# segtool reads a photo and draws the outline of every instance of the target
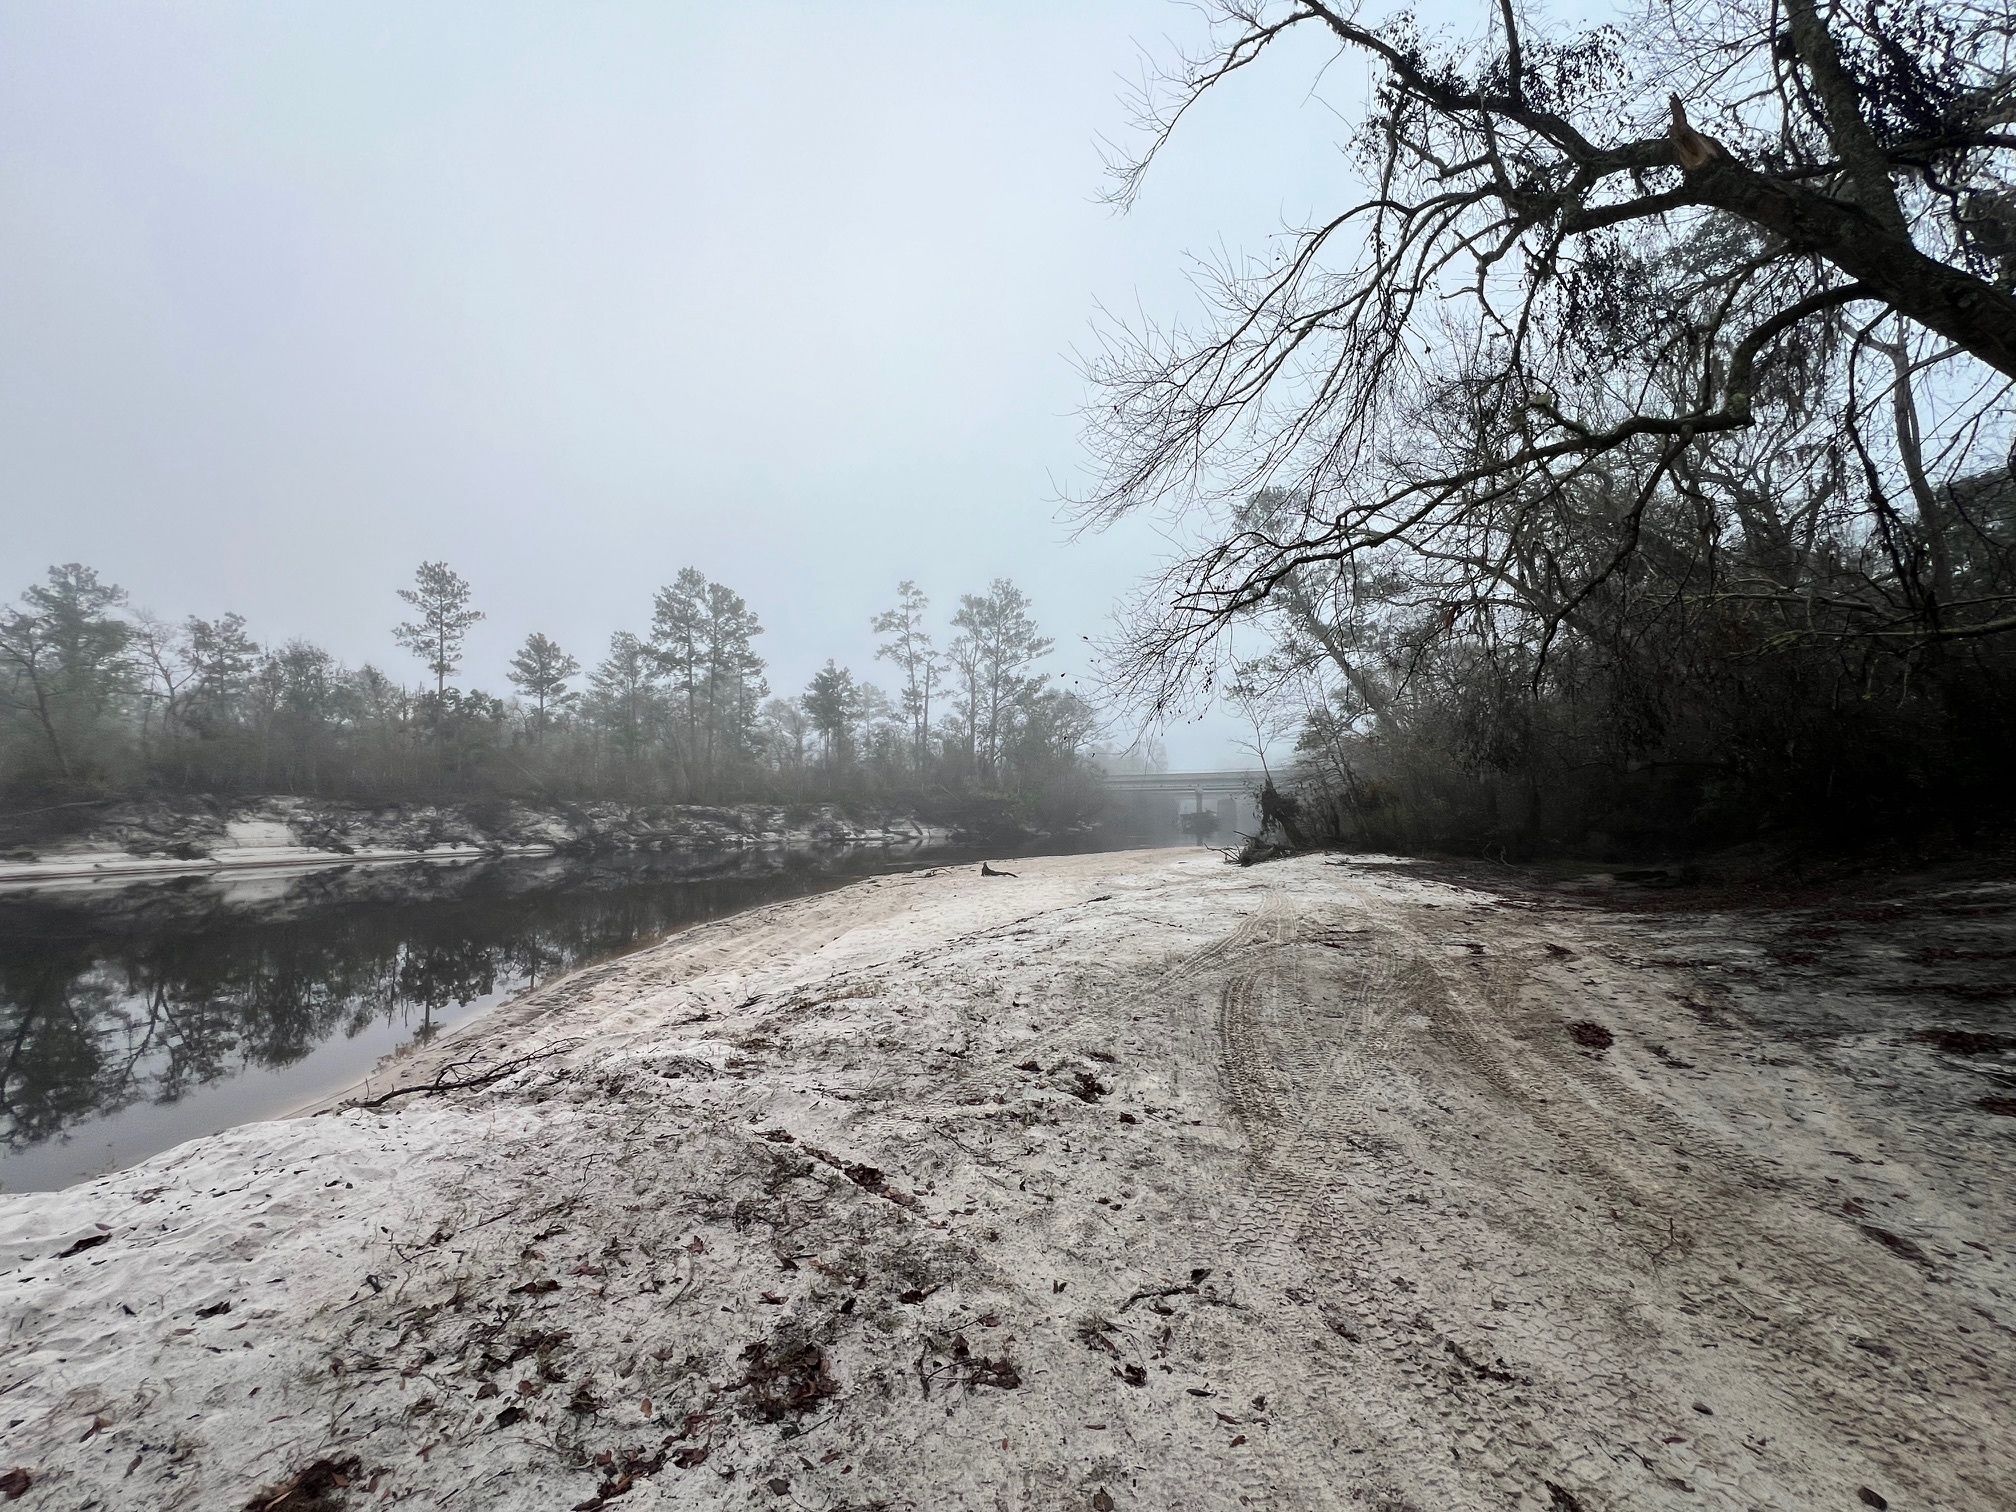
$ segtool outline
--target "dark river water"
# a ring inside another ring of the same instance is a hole
[[[978,862],[979,854],[947,849],[900,854],[865,848],[724,857],[709,876],[650,853],[581,863],[556,859],[360,867],[310,872],[211,874],[135,884],[0,892],[0,1192],[57,1188],[145,1158],[188,1139],[287,1111],[356,1083],[386,1054],[449,1028],[565,971],[640,947],[690,925],[876,872]]]

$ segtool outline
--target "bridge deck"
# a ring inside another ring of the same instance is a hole
[[[1265,783],[1267,773],[1259,769],[1233,771],[1175,772],[1124,774],[1101,774],[1102,785],[1113,791],[1191,793],[1201,792],[1249,794],[1256,791]]]

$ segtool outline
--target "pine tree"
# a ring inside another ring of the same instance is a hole
[[[510,662],[506,677],[523,696],[534,701],[534,740],[543,740],[549,710],[572,702],[578,695],[566,685],[581,670],[579,662],[542,633],[533,632]]]
[[[800,701],[814,728],[821,735],[825,762],[829,772],[852,761],[853,735],[862,709],[862,693],[851,672],[829,659],[824,668],[814,675]]]
[[[952,659],[965,685],[962,702],[969,757],[980,775],[997,777],[1019,704],[1042,683],[1023,670],[1052,649],[1054,641],[1041,635],[1029,611],[1029,599],[1007,579],[995,579],[986,596],[963,595],[952,625],[964,632],[952,649]]]
[[[633,759],[640,755],[652,737],[659,718],[658,667],[650,646],[629,632],[618,632],[611,638],[609,654],[591,675],[591,713],[620,755]]]
[[[910,723],[913,765],[920,775],[926,770],[933,696],[947,667],[924,626],[924,615],[930,602],[911,580],[899,583],[898,606],[875,616],[870,626],[875,632],[890,637],[877,648],[877,658],[894,661],[905,677],[900,694],[902,708]]]
[[[436,698],[445,694],[446,678],[459,667],[468,630],[485,616],[469,607],[470,585],[443,562],[423,562],[416,571],[414,588],[397,590],[400,598],[420,611],[419,619],[393,627],[394,641],[421,659],[437,679]]]

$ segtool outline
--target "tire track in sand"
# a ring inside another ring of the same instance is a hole
[[[1321,1465],[1340,1441],[1371,1454],[1374,1478],[1416,1505],[1453,1509],[1487,1505],[1463,1484],[1438,1428],[1454,1409],[1475,1418],[1469,1402],[1449,1402],[1447,1361],[1422,1347],[1418,1331],[1393,1329],[1365,1294],[1364,1281],[1385,1274],[1384,1237],[1368,1220],[1372,1211],[1393,1206],[1397,1144],[1375,1129],[1367,1106],[1402,1042],[1429,1023],[1423,1011],[1440,987],[1434,975],[1359,913],[1315,919],[1278,894],[1259,917],[1265,924],[1208,995],[1214,1009],[1220,1096],[1248,1139],[1252,1186],[1232,1216],[1230,1239],[1242,1280],[1263,1298],[1345,1294],[1357,1304],[1347,1318],[1333,1306],[1291,1313],[1309,1339],[1309,1359],[1320,1363],[1308,1402],[1277,1417],[1275,1487],[1297,1507],[1331,1504],[1327,1481],[1279,1474],[1283,1466]],[[1357,1346],[1343,1368],[1330,1359],[1327,1334],[1343,1335]]]
[[[1303,1430],[1276,1437],[1297,1463],[1324,1457],[1328,1427],[1376,1440],[1375,1478],[1412,1502],[1435,1508],[1496,1507],[1522,1495],[1551,1496],[1550,1485],[1587,1496],[1613,1477],[1605,1445],[1630,1439],[1633,1415],[1616,1382],[1547,1371],[1538,1385],[1497,1367],[1484,1368],[1435,1320],[1434,1285],[1409,1275],[1424,1264],[1431,1275],[1468,1240],[1430,1218],[1418,1175],[1425,1153],[1403,1120],[1379,1116],[1429,1085],[1424,1075],[1403,1069],[1411,1041],[1428,1055],[1456,1051],[1458,1077],[1502,1084],[1495,1038],[1462,1031],[1458,992],[1419,941],[1365,908],[1314,916],[1272,899],[1213,993],[1223,1100],[1246,1135],[1253,1182],[1230,1228],[1242,1275],[1265,1295],[1316,1293],[1339,1299],[1317,1315],[1354,1344],[1348,1377],[1331,1374],[1307,1405]],[[1323,1505],[1321,1487],[1284,1485],[1277,1475],[1273,1489],[1299,1505]]]

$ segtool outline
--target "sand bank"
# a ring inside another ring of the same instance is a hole
[[[1024,860],[998,882],[965,869],[880,878],[729,919],[555,983],[373,1084],[493,1080],[477,1089],[240,1128],[68,1192],[0,1198],[0,1424],[25,1507],[273,1507],[1336,1508],[1990,1507],[2016,1505],[2010,1119],[1991,1111],[1996,1042],[1921,1040],[1925,1017],[1988,1000],[1885,983],[1884,922],[1619,912],[1382,865],[1305,859],[1242,872],[1207,851]],[[1981,888],[1910,915],[1925,929],[2008,933],[2009,889]],[[1786,962],[1774,940],[1834,928],[1827,961]]]

